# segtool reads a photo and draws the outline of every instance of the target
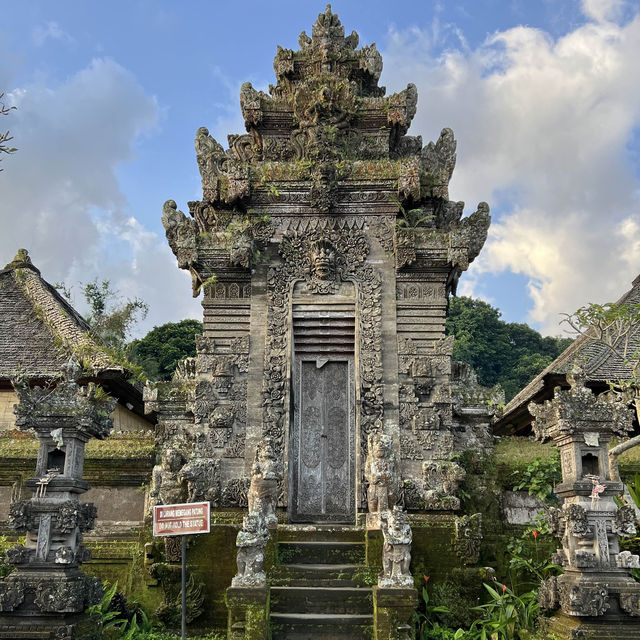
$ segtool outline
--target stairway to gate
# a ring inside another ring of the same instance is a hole
[[[278,528],[277,562],[270,575],[270,627],[272,640],[288,639],[295,640],[312,639],[325,640],[344,639],[370,640],[373,636],[373,608],[370,572],[365,563],[364,529],[354,527],[323,526],[303,527],[290,525]]]

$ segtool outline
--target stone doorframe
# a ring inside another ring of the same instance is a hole
[[[287,461],[291,419],[291,391],[293,343],[292,326],[292,293],[297,282],[304,282],[311,293],[322,295],[335,293],[342,282],[351,282],[355,287],[355,313],[356,339],[355,346],[356,506],[364,507],[364,465],[367,449],[367,438],[370,433],[382,432],[383,409],[381,314],[381,278],[377,270],[365,261],[370,251],[365,232],[353,230],[347,235],[341,230],[323,229],[300,233],[292,232],[284,235],[278,249],[283,262],[267,270],[267,314],[263,382],[263,415],[262,434],[272,438],[276,455],[282,461],[284,484],[279,506],[286,507],[288,503],[287,481],[289,472]],[[331,244],[334,254],[328,277],[319,278],[313,264],[314,246]]]

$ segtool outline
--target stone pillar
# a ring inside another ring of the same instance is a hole
[[[262,640],[266,638],[269,614],[268,601],[268,591],[265,585],[257,587],[229,587],[226,592],[225,601],[229,612],[228,621],[228,640]]]
[[[418,602],[417,590],[412,587],[385,587],[373,586],[374,615],[374,636],[376,640],[411,640],[414,636],[414,627],[413,618]]]
[[[103,592],[99,578],[86,576],[78,566],[90,556],[82,543],[82,534],[93,528],[97,512],[94,504],[81,502],[80,497],[90,486],[82,479],[85,443],[92,437],[102,439],[109,435],[112,425],[109,416],[115,407],[115,401],[93,384],[80,387],[78,382],[83,370],[73,359],[63,369],[63,379],[53,388],[30,387],[24,378],[15,378],[13,384],[20,401],[15,407],[16,426],[25,431],[34,429],[40,443],[35,477],[25,483],[35,493],[30,500],[13,503],[10,509],[10,520],[14,530],[25,534],[26,542],[7,552],[8,560],[16,566],[16,571],[0,582],[0,638],[37,638],[61,640],[89,639],[97,636],[99,624],[83,615],[87,607],[98,602]]]
[[[629,574],[629,569],[640,566],[638,557],[619,550],[618,537],[635,534],[634,515],[630,507],[618,508],[613,498],[622,492],[623,483],[612,480],[608,463],[607,444],[614,434],[625,436],[632,428],[632,412],[627,406],[603,396],[596,396],[586,387],[580,373],[575,372],[567,377],[571,384],[571,390],[555,389],[554,398],[541,405],[531,403],[528,409],[535,418],[534,431],[539,440],[553,439],[560,452],[563,481],[554,489],[563,503],[562,509],[554,509],[551,516],[552,531],[562,539],[562,546],[555,554],[554,561],[564,567],[563,575],[545,580],[540,586],[539,599],[543,609],[553,609],[559,606],[561,611],[550,620],[550,631],[562,638],[568,637],[599,638],[640,638],[640,586]]]

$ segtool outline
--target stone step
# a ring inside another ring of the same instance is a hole
[[[278,542],[278,561],[282,564],[363,564],[365,560],[365,542],[323,541],[300,541]]]
[[[334,640],[371,640],[373,636],[373,615],[365,615],[285,613],[272,613],[270,619],[271,640],[307,640],[311,639]]]
[[[334,614],[371,614],[373,604],[371,588],[362,587],[312,587],[304,586],[296,587],[283,586],[279,587],[272,587],[270,591],[270,610],[274,613],[306,613],[311,614],[315,613]]]
[[[279,525],[277,530],[278,540],[281,542],[296,541],[324,541],[347,542],[362,542],[364,539],[365,531],[362,527],[339,525]]]
[[[368,569],[362,565],[348,564],[291,564],[287,565],[276,565],[270,573],[270,585],[275,586],[299,586],[322,587],[360,587],[367,586],[367,579],[370,573]]]

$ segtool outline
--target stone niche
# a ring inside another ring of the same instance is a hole
[[[197,344],[197,356],[181,363],[172,381],[146,387],[146,409],[157,413],[156,449],[160,457],[152,478],[151,502],[210,499],[214,510],[245,508],[256,447],[269,437],[280,469],[277,494],[278,518],[284,522],[353,523],[366,507],[365,465],[370,435],[388,435],[397,471],[395,499],[410,510],[452,511],[460,506],[453,494],[464,472],[451,458],[465,443],[486,437],[487,416],[455,410],[451,384],[452,340],[443,334],[448,297],[483,246],[490,221],[488,205],[480,203],[474,213],[463,218],[464,203],[450,200],[448,186],[456,162],[456,142],[452,131],[444,128],[437,141],[423,144],[421,137],[407,134],[419,98],[414,84],[390,96],[378,83],[383,61],[374,44],[358,48],[358,34],[346,35],[336,15],[327,9],[314,24],[311,36],[301,33],[298,50],[278,48],[274,63],[276,82],[266,94],[245,83],[239,97],[247,133],[229,136],[226,149],[202,126],[195,135],[196,160],[202,179],[203,199],[188,203],[188,216],[170,199],[164,204],[162,222],[179,267],[191,272],[193,296],[203,295],[204,331]]]

